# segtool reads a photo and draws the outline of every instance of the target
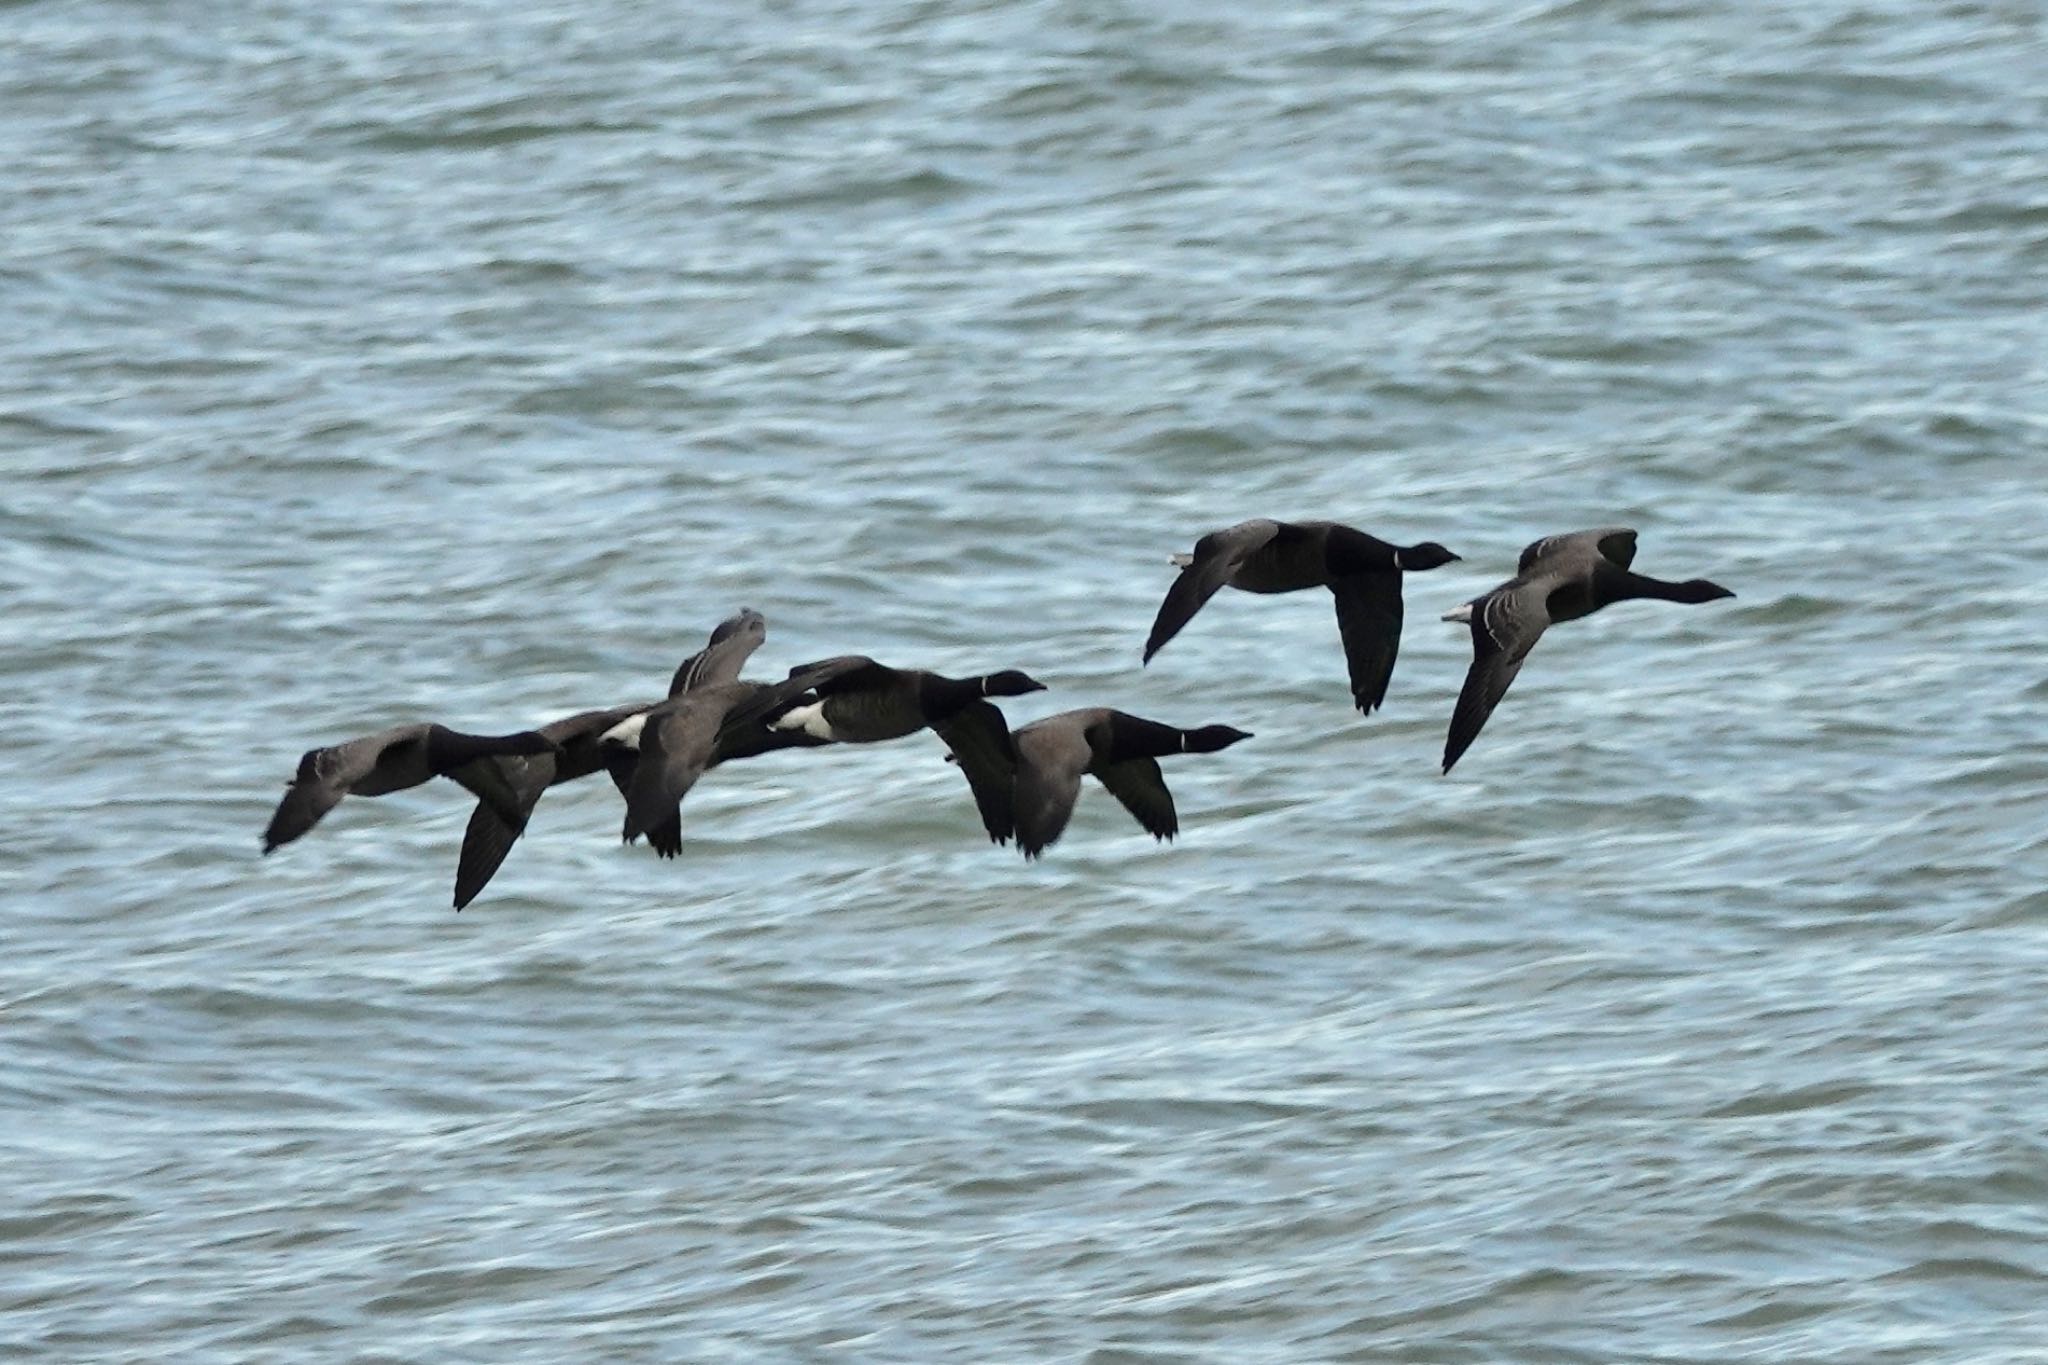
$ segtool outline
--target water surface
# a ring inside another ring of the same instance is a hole
[[[2048,1353],[2048,1064],[2043,1064],[2048,564],[2048,238],[2041,16],[2023,4],[1404,3],[1392,6],[591,4],[11,5],[1,75],[0,581],[12,779],[1,786],[0,1342],[11,1359],[2009,1362]],[[991,847],[935,740],[770,758],[716,772],[690,799],[679,863],[617,844],[618,802],[600,783],[559,790],[471,911],[446,909],[467,801],[447,784],[343,808],[269,860],[256,838],[301,749],[413,718],[500,729],[654,693],[713,622],[744,603],[770,618],[759,673],[848,650],[958,673],[1023,666],[1054,687],[1008,706],[1013,722],[1090,703],[1257,732],[1225,754],[1170,763],[1184,836],[1156,847],[1098,790],[1042,864]],[[1204,529],[1252,515],[1330,516],[1466,557],[1409,583],[1408,634],[1384,714],[1351,714],[1327,597],[1220,597],[1146,670],[1137,653],[1178,551]],[[1696,609],[1634,603],[1557,631],[1451,778],[1435,766],[1470,646],[1438,613],[1503,577],[1538,534],[1612,522],[1640,527],[1646,571],[1727,582],[1739,598]]]

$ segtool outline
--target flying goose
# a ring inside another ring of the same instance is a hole
[[[1172,557],[1183,568],[1161,605],[1143,652],[1147,664],[1223,585],[1267,595],[1327,586],[1333,594],[1355,707],[1368,714],[1382,705],[1398,650],[1403,611],[1402,573],[1435,568],[1461,558],[1434,541],[1401,548],[1351,527],[1322,521],[1291,523],[1258,518],[1203,535],[1191,554]]]
[[[1551,536],[1532,543],[1521,552],[1516,577],[1445,615],[1443,619],[1470,624],[1475,653],[1450,723],[1442,766],[1446,774],[1471,744],[1515,678],[1525,658],[1549,625],[1586,616],[1616,602],[1644,598],[1694,604],[1735,596],[1732,591],[1702,578],[1673,583],[1630,572],[1637,546],[1637,532],[1627,528],[1603,528]]]
[[[989,762],[968,763],[963,755],[998,756],[1007,751],[1010,737],[1006,719],[988,697],[1017,697],[1046,688],[1023,671],[1012,670],[956,679],[927,671],[891,668],[864,656],[843,656],[793,668],[787,685],[807,693],[794,704],[767,703],[772,731],[810,735],[822,741],[849,743],[883,742],[931,728],[961,762],[991,841],[1006,843],[1012,833],[1008,822],[991,816],[996,795],[983,789],[996,770]]]
[[[954,756],[969,779],[992,837],[998,829],[1012,830],[1026,859],[1036,858],[1060,837],[1071,817],[1084,773],[1092,774],[1156,840],[1170,840],[1179,831],[1174,802],[1156,760],[1161,756],[1216,752],[1252,735],[1224,724],[1182,729],[1107,708],[1088,708],[1057,714],[1019,728],[1000,745],[955,746]]]
[[[662,703],[647,701],[581,712],[540,727],[538,732],[558,745],[557,753],[488,760],[517,799],[520,819],[509,821],[489,802],[480,801],[470,817],[459,857],[452,904],[458,912],[474,899],[495,874],[523,830],[526,818],[547,788],[606,770],[624,795],[637,760],[633,747],[603,742],[609,733]],[[693,689],[734,683],[745,662],[766,639],[765,617],[745,607],[714,628],[704,649],[683,661],[671,679],[671,698]],[[756,725],[751,733],[736,736],[714,759],[713,763],[811,742],[800,736],[777,736]],[[679,825],[671,840],[665,826],[650,833],[650,842],[661,848],[680,848]]]
[[[729,733],[737,737],[754,729],[757,722],[734,718],[735,709],[774,689],[759,683],[735,681],[694,686],[604,732],[602,742],[613,760],[612,772],[627,802],[621,838],[630,843],[644,835],[663,858],[680,853],[680,802],[705,771],[728,756],[720,752],[722,736]],[[793,742],[804,742],[805,736],[792,736]]]
[[[262,837],[265,855],[303,835],[346,796],[377,796],[422,785],[436,776],[451,777],[510,822],[518,824],[525,818],[518,796],[489,761],[497,756],[549,754],[556,747],[548,737],[529,731],[500,736],[482,736],[458,732],[431,722],[396,727],[305,753]]]

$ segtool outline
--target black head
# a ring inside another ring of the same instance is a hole
[[[1185,736],[1186,752],[1203,753],[1219,751],[1235,743],[1252,737],[1251,733],[1226,725],[1205,726],[1187,731]]]
[[[982,696],[992,696],[1013,697],[1047,689],[1045,685],[1019,670],[1006,670],[983,676],[982,681]]]
[[[1417,571],[1433,569],[1452,562],[1460,561],[1462,557],[1437,542],[1424,542],[1414,546],[1401,548],[1398,557],[1400,569]]]

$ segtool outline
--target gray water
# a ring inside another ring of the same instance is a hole
[[[0,633],[8,734],[0,807],[0,1353],[10,1360],[2033,1361],[2048,1359],[2048,755],[2048,93],[2042,11],[2024,3],[1712,3],[1080,4],[87,4],[0,8]],[[654,693],[715,620],[744,604],[771,621],[757,676],[840,651],[960,673],[1023,666],[1053,689],[1007,705],[1013,723],[1083,704],[1257,732],[1227,753],[1169,761],[1183,837],[1156,846],[1098,789],[1042,864],[990,846],[937,740],[774,756],[716,771],[689,798],[682,861],[618,844],[619,802],[600,780],[553,792],[486,895],[460,916],[447,903],[468,798],[448,783],[342,808],[267,860],[256,839],[302,749],[414,718],[494,731]],[[1329,516],[1466,557],[1408,582],[1408,632],[1384,714],[1351,713],[1327,594],[1221,596],[1146,670],[1137,653],[1179,551],[1208,528],[1253,515]],[[1435,771],[1470,641],[1437,615],[1502,578],[1536,535],[1615,522],[1642,530],[1641,570],[1732,585],[1733,603],[1628,604],[1552,632],[1454,774]]]

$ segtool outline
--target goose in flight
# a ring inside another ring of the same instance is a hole
[[[419,786],[440,775],[457,781],[510,822],[522,822],[524,817],[518,797],[493,765],[497,757],[546,754],[555,751],[554,741],[532,730],[501,736],[481,736],[459,732],[431,722],[396,727],[304,753],[262,837],[265,855],[303,835],[346,796],[376,796]]]
[[[1043,683],[1015,669],[955,679],[923,670],[890,668],[864,656],[843,656],[792,669],[789,685],[807,694],[769,721],[774,732],[812,735],[823,741],[862,743],[887,741],[931,728],[960,762],[991,840],[1003,844],[1012,836],[1008,822],[990,815],[999,796],[983,788],[997,770],[986,763],[968,763],[962,755],[1000,755],[1008,750],[1010,735],[1006,719],[989,698],[1019,696],[1046,689]]]
[[[558,746],[555,753],[488,760],[516,798],[519,818],[511,821],[491,802],[480,801],[470,817],[459,857],[452,904],[459,911],[476,898],[501,866],[536,803],[549,787],[607,771],[623,795],[629,786],[637,757],[633,747],[604,743],[606,735],[663,703],[652,700],[581,712],[540,727],[538,732]],[[713,628],[705,648],[681,662],[671,681],[670,698],[698,689],[735,683],[747,659],[765,642],[766,622],[761,613],[745,607]],[[774,736],[757,726],[751,734],[734,736],[712,763],[812,742],[801,736]],[[680,833],[659,825],[649,836],[657,849],[680,850]]]
[[[1449,727],[1441,768],[1446,774],[1469,747],[1514,680],[1527,655],[1551,624],[1582,618],[1618,601],[1649,599],[1696,604],[1735,596],[1731,590],[1704,579],[1670,582],[1631,572],[1638,534],[1629,528],[1603,528],[1556,535],[1533,542],[1522,551],[1515,577],[1445,615],[1443,619],[1469,624],[1475,652]]]
[[[1365,715],[1382,706],[1397,655],[1403,614],[1402,574],[1431,569],[1461,558],[1434,541],[1401,548],[1351,527],[1320,521],[1292,523],[1258,518],[1203,535],[1190,555],[1173,556],[1182,570],[1161,604],[1142,656],[1147,664],[1224,585],[1264,595],[1326,587],[1332,592],[1355,705]]]
[[[1156,840],[1171,840],[1178,831],[1177,812],[1156,760],[1175,754],[1216,752],[1251,736],[1226,724],[1183,729],[1108,708],[1087,708],[1053,715],[1020,728],[999,745],[955,746],[954,757],[967,775],[992,838],[1006,842],[997,831],[1012,831],[1026,859],[1035,858],[1060,838],[1071,817],[1084,773],[1093,775]]]

